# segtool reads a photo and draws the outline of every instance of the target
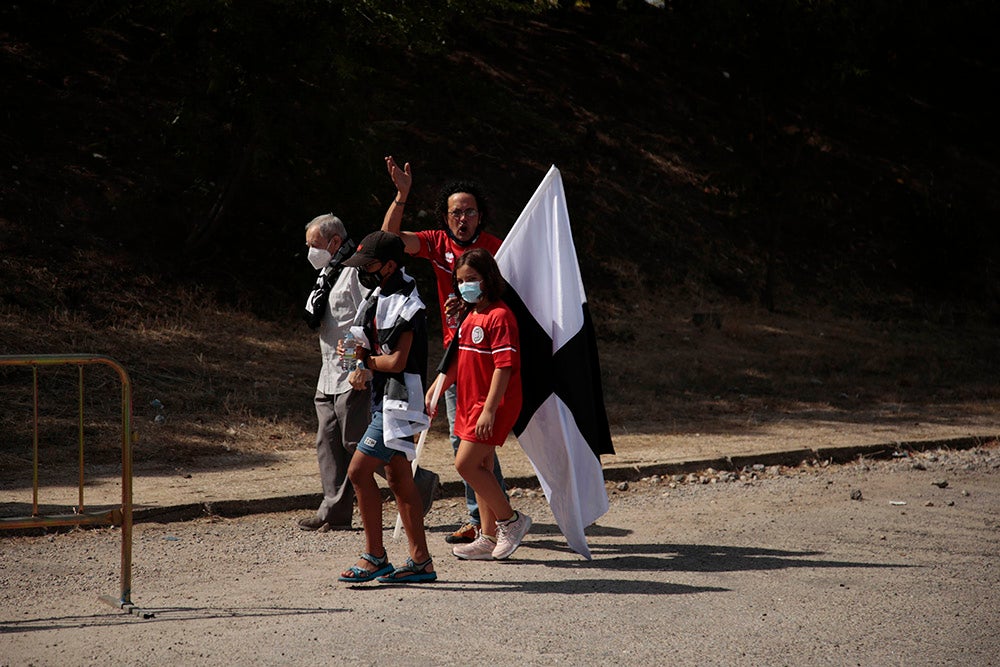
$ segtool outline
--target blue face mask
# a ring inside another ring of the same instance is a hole
[[[459,290],[460,294],[464,301],[473,304],[479,301],[482,293],[481,290],[480,281],[469,281],[459,284]]]

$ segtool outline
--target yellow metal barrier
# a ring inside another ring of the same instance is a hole
[[[117,599],[109,595],[101,596],[101,600],[132,613],[136,610],[131,601],[132,532],[133,525],[132,486],[132,452],[135,435],[132,430],[133,403],[132,398],[132,385],[126,370],[117,362],[105,356],[81,354],[61,355],[20,355],[0,356],[0,366],[26,366],[32,368],[33,410],[33,457],[32,516],[0,519],[0,529],[19,529],[41,527],[86,525],[120,525],[122,534],[120,595]],[[39,513],[38,493],[39,487],[38,366],[78,365],[79,384],[78,399],[79,438],[78,447],[79,476],[78,481],[79,501],[73,514],[43,515]],[[84,502],[84,365],[103,364],[111,367],[117,372],[121,381],[122,459],[121,506],[108,511],[87,513]]]

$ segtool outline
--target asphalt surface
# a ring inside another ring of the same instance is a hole
[[[995,442],[963,450],[954,442],[921,453],[894,449],[878,459],[859,456],[840,466],[820,460],[792,467],[756,464],[738,478],[710,483],[698,474],[609,483],[610,511],[586,531],[594,560],[586,561],[566,547],[542,496],[530,488],[521,489],[513,503],[536,520],[520,549],[506,562],[464,561],[452,557],[443,539],[464,507],[461,499],[440,497],[425,521],[438,582],[403,586],[337,584],[336,573],[355,561],[363,543],[361,531],[305,532],[295,526],[303,511],[276,511],[232,517],[209,513],[184,521],[145,521],[135,524],[131,615],[97,601],[117,588],[121,530],[102,528],[0,538],[0,665],[216,665],[361,664],[464,665],[485,661],[495,665],[665,664],[682,665],[997,665],[1000,654],[1000,522],[1000,453]],[[406,558],[405,540],[390,539],[394,507],[385,504],[386,551],[397,565]]]

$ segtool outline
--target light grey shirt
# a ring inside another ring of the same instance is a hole
[[[350,391],[351,387],[347,379],[349,372],[341,369],[339,357],[336,350],[337,343],[349,329],[364,298],[365,291],[358,281],[356,269],[345,267],[331,290],[327,306],[319,330],[320,347],[322,356],[322,364],[317,387],[318,391],[328,395],[335,395]]]

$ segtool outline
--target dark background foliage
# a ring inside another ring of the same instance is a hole
[[[301,255],[301,228],[315,214],[334,210],[358,236],[377,226],[393,192],[381,160],[386,153],[413,164],[417,179],[406,225],[426,228],[436,188],[453,175],[479,178],[493,194],[496,231],[506,232],[551,163],[562,170],[584,274],[592,299],[612,301],[631,290],[684,292],[710,303],[731,299],[783,310],[808,302],[868,316],[926,316],[928,311],[997,318],[998,174],[997,136],[988,102],[1000,93],[994,32],[1000,10],[991,2],[677,0],[660,7],[641,2],[426,2],[286,0],[175,0],[162,3],[34,0],[0,8],[1,105],[0,115],[0,300],[12,307],[75,309],[99,322],[134,300],[171,299],[171,285],[195,286],[268,319],[286,317],[297,309],[310,272]]]

